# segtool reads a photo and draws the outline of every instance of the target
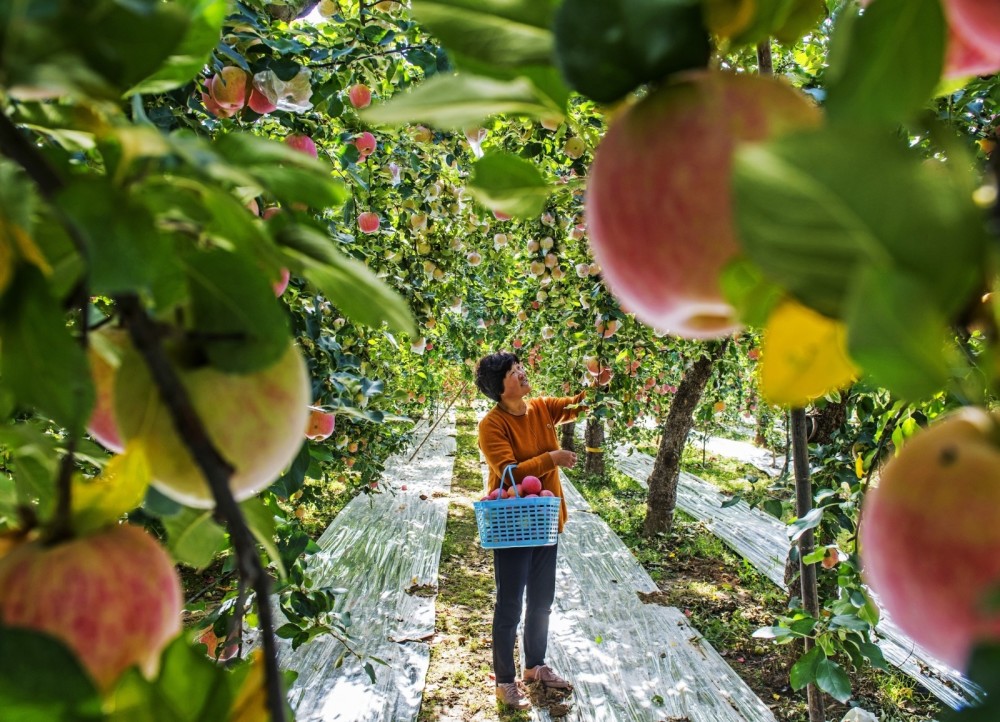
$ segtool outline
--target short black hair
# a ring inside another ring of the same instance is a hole
[[[504,386],[504,378],[513,366],[520,362],[516,354],[508,352],[495,352],[480,359],[475,368],[475,382],[480,391],[495,402],[499,402]]]

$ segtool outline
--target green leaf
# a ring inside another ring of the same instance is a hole
[[[206,251],[194,250],[185,254],[182,261],[190,289],[192,330],[201,335],[202,343],[212,365],[224,371],[244,373],[265,369],[277,362],[287,350],[289,335],[287,317],[281,305],[275,298],[271,283],[262,270],[251,261],[235,253],[215,249]]]
[[[838,663],[824,657],[817,663],[815,671],[815,681],[819,688],[842,703],[846,703],[851,696],[851,683],[846,673]]]
[[[774,307],[785,295],[781,287],[769,281],[755,265],[744,257],[738,257],[726,265],[720,274],[719,283],[726,300],[737,310],[738,317],[747,325],[762,328],[766,326],[769,317]]]
[[[183,39],[161,66],[152,74],[131,88],[127,94],[161,94],[185,85],[199,73],[206,63],[209,56],[220,40],[222,25],[229,11],[230,0],[175,0],[175,4],[186,8],[189,18],[189,24]]]
[[[929,299],[931,294],[924,284],[901,272],[871,267],[863,271],[848,306],[845,320],[848,325],[848,349],[851,356],[877,384],[888,389],[897,397],[914,401],[927,398],[946,386],[953,367],[962,361],[950,339],[947,320]]]
[[[827,111],[832,121],[894,123],[904,119],[922,107],[932,96],[941,76],[945,51],[946,23],[940,0],[879,0],[853,21],[838,22],[831,44],[830,67],[827,73]]]
[[[557,14],[555,24],[558,64],[571,87],[594,100],[604,103],[614,102],[644,83],[661,80],[672,73],[707,65],[711,49],[709,35],[704,23],[701,3],[696,0],[564,0]]]
[[[304,443],[290,467],[270,488],[278,496],[286,499],[304,486],[306,474],[311,460],[310,445]]]
[[[790,671],[790,683],[792,687],[796,691],[815,681],[819,663],[827,659],[821,648],[817,646],[803,655],[792,667]]]
[[[258,496],[239,503],[247,523],[254,536],[264,549],[272,563],[276,566],[279,576],[283,579],[288,576],[275,540],[276,524],[273,511]]]
[[[103,720],[100,698],[93,683],[72,652],[55,638],[39,632],[0,626],[0,718],[22,722],[44,722],[63,721],[82,722]]]
[[[204,646],[196,647],[187,642],[186,635],[181,634],[165,648],[161,656],[158,677],[152,681],[147,680],[134,668],[123,677],[114,691],[115,709],[108,722],[136,722],[150,720],[158,722],[207,722],[227,719],[235,697],[236,675],[212,662],[203,652]]]
[[[504,67],[547,64],[552,62],[553,37],[550,28],[556,3],[551,0],[414,0],[412,11],[418,22],[440,40],[447,49],[488,64]]]
[[[512,154],[500,152],[490,152],[475,163],[468,189],[472,196],[490,210],[502,212],[515,217],[532,218],[541,214],[551,190],[535,164]]]
[[[789,136],[764,144],[747,144],[736,152],[733,173],[735,215],[745,253],[766,275],[816,311],[833,318],[843,318],[846,301],[862,268],[876,266],[908,273],[930,290],[929,301],[948,316],[964,307],[981,273],[986,242],[981,215],[972,200],[964,169],[956,163],[927,162],[881,131],[838,127]],[[857,158],[865,158],[865,174],[858,173]]]
[[[760,628],[753,632],[752,637],[762,639],[779,639],[795,635],[790,629],[782,626],[772,626]]]
[[[0,302],[0,340],[2,347],[0,358],[0,383],[14,394],[19,404],[28,409],[33,409],[45,415],[74,435],[81,434],[96,398],[86,357],[83,350],[72,336],[61,308],[51,296],[43,275],[33,266],[22,265]]]
[[[888,664],[884,657],[881,649],[877,645],[870,642],[860,642],[859,647],[860,651],[868,660],[872,667],[885,671],[889,670]]]
[[[395,95],[386,103],[361,111],[362,118],[368,123],[396,125],[417,122],[423,122],[443,129],[460,129],[480,122],[489,115],[502,114],[540,118],[563,114],[563,108],[555,104],[548,94],[538,89],[528,77],[520,76],[512,80],[502,81],[475,75],[437,75],[408,92]]]
[[[803,533],[818,526],[822,519],[824,508],[814,508],[798,519],[788,525],[788,533],[790,541],[794,542],[798,540]]]
[[[329,165],[306,154],[295,150],[284,144],[255,137],[248,134],[235,133],[224,136],[214,146],[220,156],[250,175],[259,186],[273,194],[284,206],[291,207],[297,204],[303,204],[318,209],[338,208],[347,198],[348,194],[343,184],[332,177]]]
[[[334,304],[352,320],[377,328],[384,320],[392,330],[416,336],[416,329],[412,315],[406,301],[380,279],[363,263],[340,252],[329,239],[313,229],[302,224],[284,227],[280,233],[280,240],[286,247],[286,252],[302,269],[302,275],[312,283]]]
[[[203,569],[211,563],[216,553],[222,550],[225,544],[226,536],[225,530],[213,520],[213,510],[200,510],[185,508],[181,513],[161,519],[167,533],[167,546],[174,558],[197,569]]]
[[[92,293],[108,295],[131,292],[147,292],[152,290],[161,276],[166,276],[175,270],[170,244],[158,231],[148,211],[112,185],[109,180],[86,180],[76,179],[59,197],[58,205],[84,232],[89,253],[90,289]]]

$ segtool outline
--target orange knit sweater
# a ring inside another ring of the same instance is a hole
[[[526,476],[533,475],[539,478],[543,487],[559,497],[563,497],[559,472],[549,453],[561,448],[555,430],[558,424],[574,420],[583,409],[584,391],[576,396],[559,398],[543,397],[526,400],[527,410],[523,416],[515,416],[496,406],[487,413],[479,424],[479,445],[489,466],[489,491],[499,487],[504,469],[515,462],[514,477],[518,483]],[[560,508],[559,531],[562,532],[568,515],[564,498]],[[573,408],[565,408],[572,405],[580,405]]]

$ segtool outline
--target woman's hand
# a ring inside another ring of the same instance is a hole
[[[559,450],[549,452],[555,465],[565,467],[572,467],[576,464],[577,457],[576,453],[568,450],[561,449]]]

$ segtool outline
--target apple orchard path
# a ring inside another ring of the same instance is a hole
[[[775,584],[784,589],[784,567],[790,544],[785,525],[761,510],[751,508],[743,501],[728,507],[721,506],[728,498],[712,485],[692,475],[682,472],[678,484],[677,507],[706,524],[709,530],[746,559]],[[946,704],[956,709],[980,697],[981,690],[959,673],[936,660],[911,640],[886,616],[876,628],[879,638],[877,642],[887,661],[918,682]],[[708,448],[714,453],[751,463],[773,477],[778,471],[770,454],[750,444],[726,439],[710,438]],[[615,464],[618,469],[644,486],[653,466],[654,458],[624,446],[614,449]]]
[[[388,493],[357,497],[345,507],[318,541],[322,551],[314,557],[316,584],[345,588],[342,610],[352,610],[352,646],[360,652],[386,660],[389,666],[375,665],[375,685],[354,660],[334,666],[344,647],[330,636],[321,637],[292,652],[289,642],[278,640],[282,666],[300,673],[288,696],[299,722],[362,721],[402,722],[417,719],[429,657],[428,639],[433,636],[438,566],[447,517],[448,500],[455,450],[454,417],[441,422],[409,463],[409,451],[388,461],[382,483]],[[568,720],[602,722],[655,721],[674,718],[697,722],[775,722],[772,713],[692,626],[678,609],[640,601],[638,593],[657,593],[656,585],[610,528],[595,514],[571,484],[563,480],[571,518],[560,541],[556,603],[552,612],[548,662],[576,683]],[[534,720],[549,720],[546,710],[533,710]],[[426,433],[426,424],[415,434],[418,440]],[[412,593],[416,584],[430,594]]]

